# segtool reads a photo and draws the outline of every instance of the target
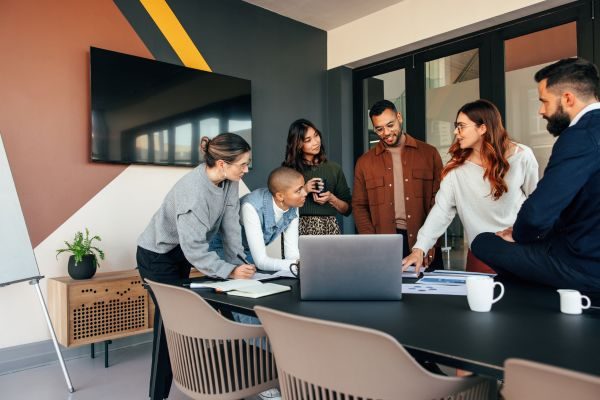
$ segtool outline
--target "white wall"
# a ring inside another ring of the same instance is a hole
[[[526,15],[573,1],[574,0],[404,0],[399,3],[332,30],[328,31],[328,70],[343,65],[355,66],[382,59],[423,47],[428,44],[424,40],[442,35],[433,42],[451,38],[443,36],[452,31],[451,37],[455,37],[501,23],[519,16]],[[361,60],[365,61],[357,64]]]
[[[72,240],[76,231],[89,227],[91,233],[100,235],[103,240],[97,244],[106,254],[106,259],[102,261],[98,272],[104,272],[135,269],[136,265],[135,256],[137,238],[161,204],[165,195],[180,178],[191,169],[184,168],[147,166],[130,166],[73,215],[34,249],[41,275],[47,278],[68,275],[67,268],[68,254],[63,254],[56,259],[56,249],[64,247],[63,240]],[[40,304],[33,288],[26,282],[0,288],[0,348],[10,347],[50,339]],[[46,279],[42,279],[39,283],[46,298]],[[242,183],[240,187],[240,194],[248,193],[247,187]]]

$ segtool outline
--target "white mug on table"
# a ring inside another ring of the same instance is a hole
[[[490,312],[492,304],[500,300],[504,294],[504,287],[502,283],[494,281],[491,277],[485,276],[471,276],[466,278],[467,298],[469,306],[472,311],[483,312]],[[499,295],[494,299],[494,290],[495,286],[499,286],[501,290]]]
[[[560,295],[560,309],[562,313],[571,314],[581,314],[583,309],[587,309],[591,307],[591,302],[589,297],[581,294],[578,290],[564,289],[558,289],[557,291]],[[588,304],[583,305],[584,300]]]

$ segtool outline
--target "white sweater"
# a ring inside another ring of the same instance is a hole
[[[538,180],[538,164],[531,149],[524,145],[518,144],[519,150],[508,158],[510,168],[504,179],[509,189],[498,200],[494,200],[491,194],[491,187],[489,181],[483,179],[484,170],[481,166],[468,161],[451,171],[442,179],[440,187],[435,199],[435,204],[428,215],[424,224],[418,232],[417,241],[414,247],[426,252],[433,247],[438,238],[443,235],[457,213],[464,227],[466,237],[470,246],[475,237],[482,232],[497,232],[513,225],[523,201],[535,190]]]
[[[295,262],[299,259],[298,238],[299,234],[298,217],[294,218],[287,228],[284,232],[284,252],[287,259],[280,259],[269,257],[266,251],[266,247],[264,241],[262,228],[258,214],[255,208],[249,203],[244,203],[241,208],[241,219],[250,251],[255,264],[258,269],[268,271],[276,271],[289,268],[290,264]],[[273,200],[273,208],[275,216],[275,222],[279,222],[285,212]]]

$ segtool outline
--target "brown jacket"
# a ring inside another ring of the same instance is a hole
[[[380,141],[377,145],[359,158],[355,167],[355,171],[352,204],[355,223],[360,234],[375,233],[396,233],[393,180],[392,155],[385,149],[385,145]],[[410,248],[416,243],[416,237],[434,203],[435,196],[440,186],[440,177],[442,166],[441,158],[436,148],[406,134],[406,140],[401,152],[402,166],[403,170],[405,203],[407,218],[408,243]]]

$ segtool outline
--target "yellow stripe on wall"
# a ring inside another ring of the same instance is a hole
[[[207,71],[212,71],[207,63],[177,18],[165,0],[139,0],[165,37],[185,66]]]

